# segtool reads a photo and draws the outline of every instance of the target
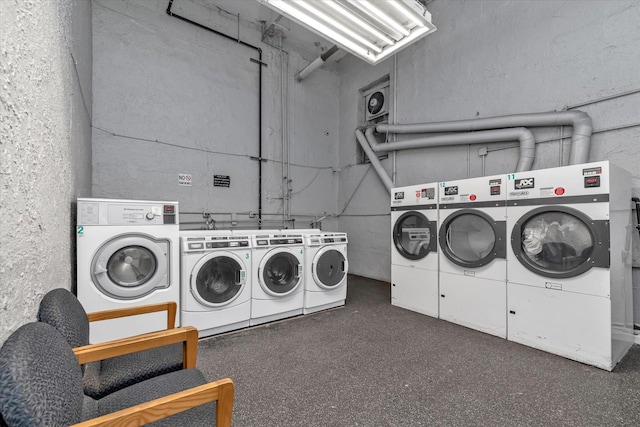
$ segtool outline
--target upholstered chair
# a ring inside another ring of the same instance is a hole
[[[108,394],[144,380],[163,374],[183,369],[183,352],[181,344],[172,344],[91,363],[83,366],[83,385],[85,394],[99,400]],[[73,348],[89,345],[89,317],[80,302],[69,290],[58,288],[48,292],[41,301],[37,317],[38,321],[46,323],[56,328]],[[171,303],[175,311],[175,303]]]
[[[101,357],[105,352],[104,346],[90,346],[74,351],[63,336],[53,326],[40,322],[33,322],[22,326],[7,339],[0,350],[0,412],[3,422],[10,426],[49,427],[75,425],[83,426],[96,425],[120,425],[135,426],[157,421],[153,426],[202,426],[207,425],[230,426],[234,392],[232,380],[228,379],[208,383],[198,369],[185,369],[158,376],[118,390],[100,399],[94,399],[84,394],[82,372],[79,360],[94,360]],[[136,338],[122,340],[106,352],[129,351],[143,344],[139,341],[134,345]],[[196,328],[188,328],[193,333],[197,336]]]

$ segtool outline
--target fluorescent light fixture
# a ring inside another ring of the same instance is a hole
[[[437,29],[431,22],[431,15],[419,0],[257,0],[281,14],[329,40],[341,48],[370,63],[374,64],[394,54],[403,48]]]

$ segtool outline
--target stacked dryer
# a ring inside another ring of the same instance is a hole
[[[508,178],[508,227],[510,234],[508,277],[508,339],[611,371],[633,343],[630,225],[632,220],[630,205],[630,174],[606,162],[588,164],[510,174]]]
[[[437,183],[425,184],[394,188],[391,193],[391,301],[393,305],[435,317],[439,315],[438,298],[437,218],[438,220]]]
[[[304,267],[305,271],[304,302],[303,313],[308,314],[327,309],[344,306],[347,293],[347,276],[348,270],[347,247],[347,233],[322,232],[318,230],[306,230],[302,232],[305,240],[305,258]]]
[[[180,231],[181,255],[181,295],[182,299],[181,320],[182,325],[191,325],[199,329],[199,336],[203,337],[230,331],[249,326],[251,313],[252,274],[252,259],[251,238],[246,234],[226,230],[218,231]]]
[[[507,333],[506,312],[506,175],[493,176],[467,179],[440,183],[439,194],[439,214],[440,272],[439,276],[440,292],[440,318],[449,321],[494,335],[505,338]]]

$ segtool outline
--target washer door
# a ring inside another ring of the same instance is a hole
[[[190,278],[190,290],[195,299],[205,306],[218,307],[228,305],[238,297],[246,285],[247,270],[242,259],[235,254],[230,252],[221,251],[211,253],[203,257],[197,262],[192,271]]]
[[[97,252],[93,259],[91,267],[91,275],[94,283],[101,292],[117,299],[130,299],[139,298],[159,289],[169,287],[170,241],[163,239],[158,240],[143,234],[126,234],[115,237],[104,244]]]
[[[495,258],[505,258],[506,249],[505,245],[506,225],[505,221],[496,221],[484,212],[473,209],[462,209],[448,216],[443,222],[440,228],[439,238],[442,252],[449,260],[457,265],[468,268],[475,268],[483,266],[489,263]]]
[[[609,221],[593,221],[583,213],[575,209],[560,206],[539,207],[524,215],[515,223],[511,236],[511,243],[515,256],[523,266],[541,276],[553,278],[566,278],[578,276],[595,266],[606,268],[610,267],[609,246]]]
[[[329,290],[334,289],[340,285],[348,272],[348,262],[343,252],[333,247],[328,246],[320,249],[315,256],[312,265],[312,273],[315,283],[321,288]]]
[[[410,211],[403,214],[399,217],[394,225],[393,232],[393,241],[397,251],[406,259],[417,260],[424,258],[428,253],[437,251],[436,234],[436,223],[427,219],[422,213],[414,211]]]
[[[261,260],[258,272],[260,285],[267,294],[277,297],[282,297],[290,294],[294,292],[302,282],[302,262],[293,250],[286,248],[278,248],[270,251]]]

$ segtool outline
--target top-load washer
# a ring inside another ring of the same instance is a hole
[[[327,309],[343,306],[346,300],[347,290],[348,261],[347,254],[347,234],[338,232],[304,233],[305,245],[304,301],[303,314],[308,314]]]
[[[170,301],[176,302],[180,310],[179,242],[178,201],[148,201],[84,198],[78,198],[77,206],[77,297],[87,312],[107,310]],[[160,312],[90,323],[90,342],[95,343],[164,329],[167,325],[167,312]]]
[[[259,230],[246,233],[252,233],[253,256],[252,279],[252,296],[250,325],[256,325],[302,314],[304,303],[304,243],[303,234],[293,230]]]
[[[633,343],[633,323],[631,269],[631,178],[629,173],[605,161],[511,174],[508,177],[508,228],[511,239],[508,251],[508,339],[611,371]]]
[[[182,299],[181,324],[195,326],[199,332],[199,336],[203,337],[248,327],[251,313],[251,273],[252,261],[251,238],[247,233],[220,230],[210,231],[194,231],[180,231],[181,255],[181,295]]]
[[[500,337],[506,338],[506,174],[452,181],[441,182],[439,190],[440,300],[440,318],[455,323]]]
[[[393,188],[391,192],[391,301],[393,305],[435,317],[439,316],[437,234],[438,206],[437,196],[438,183],[432,183]]]

